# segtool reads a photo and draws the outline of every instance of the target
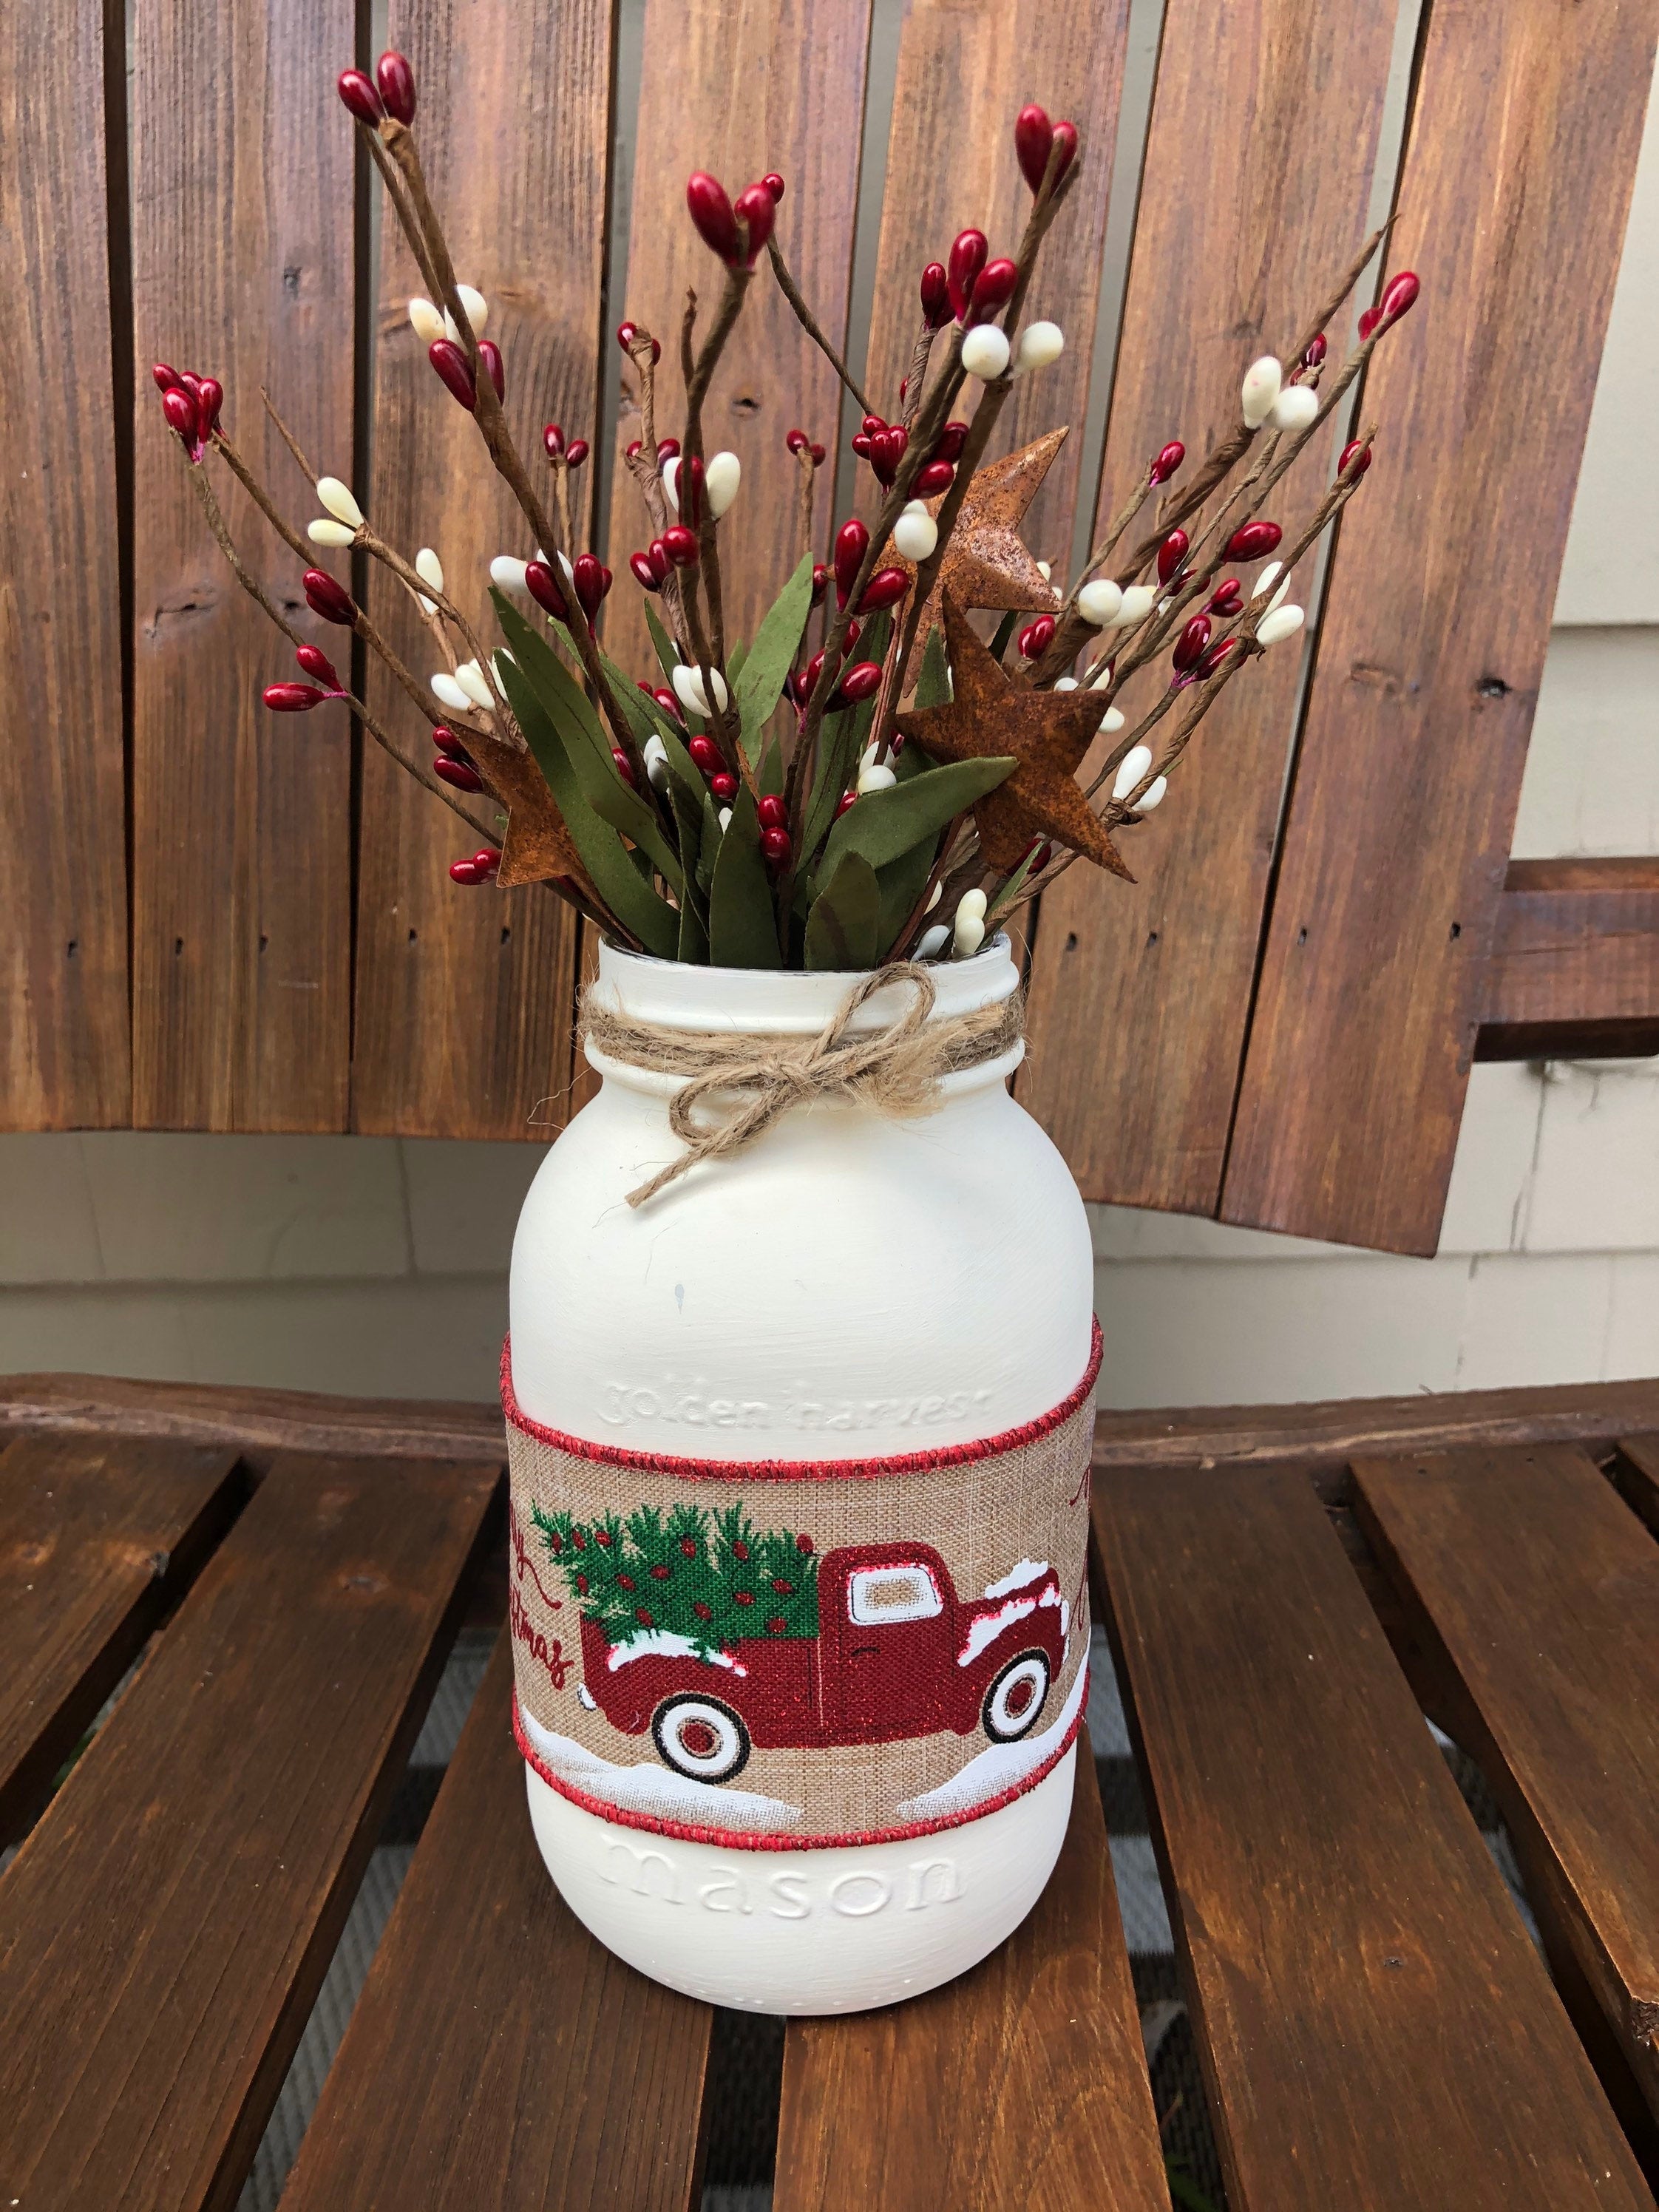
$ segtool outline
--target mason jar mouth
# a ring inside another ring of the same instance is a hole
[[[614,1010],[631,1018],[668,1029],[764,1035],[815,1035],[830,1021],[860,975],[853,972],[716,968],[657,959],[601,943],[596,989]],[[1019,988],[1019,975],[1007,936],[1000,933],[969,958],[928,966],[936,996],[930,1020],[973,1012],[1009,999]],[[902,981],[876,992],[854,1013],[850,1026],[857,1032],[886,1027],[907,1012],[912,994]],[[972,1075],[988,1073],[994,1062],[971,1071]]]

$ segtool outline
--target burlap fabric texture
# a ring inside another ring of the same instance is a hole
[[[512,1498],[511,1609],[520,1747],[547,1782],[571,1800],[628,1825],[728,1845],[786,1850],[927,1833],[978,1816],[1036,1785],[1074,1738],[1086,1688],[1088,1497],[1098,1329],[1089,1369],[1071,1396],[1043,1418],[983,1443],[872,1462],[726,1463],[611,1449],[538,1427],[519,1412],[503,1357]]]

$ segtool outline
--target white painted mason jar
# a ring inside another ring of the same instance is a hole
[[[512,1460],[516,1719],[538,1844],[567,1903],[600,1941],[640,1971],[703,2000],[780,2014],[840,2013],[915,1996],[974,1965],[1024,1919],[1050,1875],[1066,1828],[1086,1683],[1088,1469],[1097,1345],[1088,1223],[1064,1161],[1007,1091],[1022,1045],[941,1079],[938,1110],[904,1121],[842,1099],[794,1107],[738,1153],[697,1166],[635,1209],[627,1194],[680,1152],[666,1115],[678,1080],[589,1049],[602,1086],[552,1146],[525,1201],[514,1243],[503,1390]],[[605,950],[598,988],[628,1018],[678,1030],[811,1036],[825,1027],[856,977],[687,967]],[[1005,939],[936,971],[935,1020],[1000,1003],[1018,985]],[[902,985],[869,999],[856,1025],[884,1027],[911,1003]]]

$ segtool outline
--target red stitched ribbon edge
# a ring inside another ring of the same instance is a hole
[[[1097,1317],[1092,1320],[1091,1353],[1083,1376],[1073,1391],[1054,1408],[1029,1422],[983,1439],[908,1454],[866,1459],[715,1461],[626,1449],[580,1438],[532,1421],[518,1405],[512,1382],[510,1336],[504,1341],[501,1365],[501,1397],[506,1420],[521,1433],[580,1459],[623,1468],[663,1474],[687,1480],[786,1480],[886,1478],[961,1466],[1015,1449],[1042,1438],[1075,1413],[1094,1387],[1104,1352],[1103,1334]]]

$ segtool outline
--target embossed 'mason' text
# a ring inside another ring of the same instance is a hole
[[[610,1843],[600,1877],[609,1884],[674,1905],[691,1905],[713,1912],[799,1920],[826,1911],[847,1918],[866,1918],[889,1909],[912,1911],[959,1900],[963,1891],[956,1863],[947,1856],[919,1858],[895,1871],[849,1870],[824,1880],[787,1869],[761,1875],[724,1867],[695,1875],[685,1870],[671,1847]]]

